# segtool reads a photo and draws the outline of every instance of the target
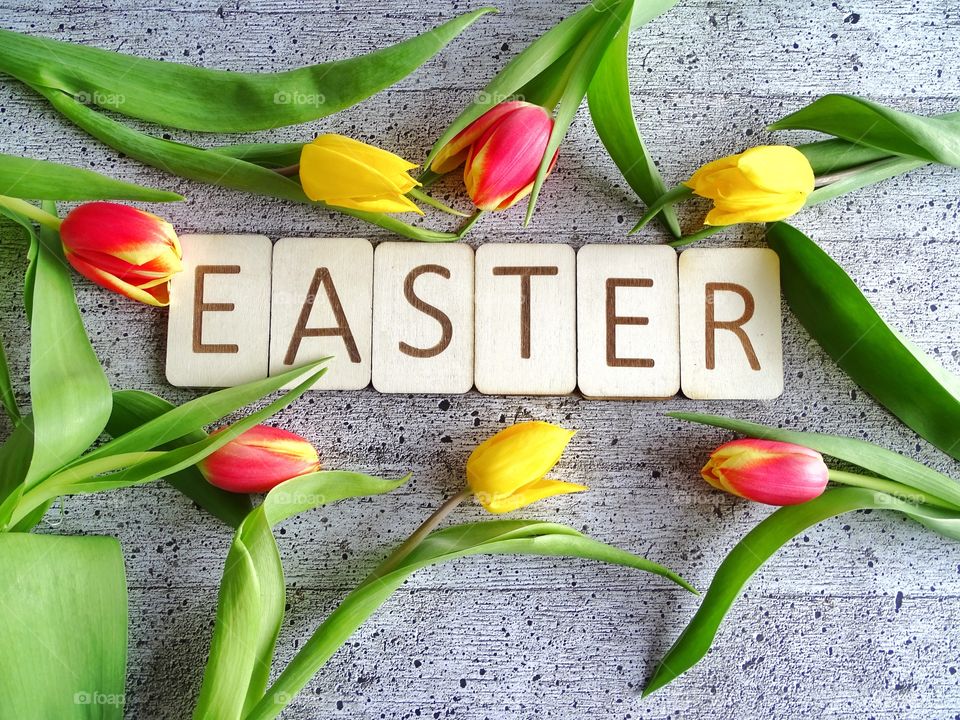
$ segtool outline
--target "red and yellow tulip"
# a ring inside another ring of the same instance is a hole
[[[108,202],[91,202],[77,207],[65,217],[59,229],[66,258],[79,273],[97,284],[133,299],[154,306],[169,305],[169,279],[182,269],[180,244],[172,225],[162,218],[126,205]]]
[[[828,469],[821,455],[812,449],[784,442],[747,438],[726,443],[712,453],[708,462],[701,471],[702,477],[714,487],[753,501],[774,505],[793,505],[811,500],[823,493],[828,481]]]
[[[485,509],[494,514],[510,512],[547,497],[587,490],[587,486],[544,478],[546,474],[555,466],[574,432],[546,422],[535,421],[519,423],[499,432],[479,445],[469,457],[466,467],[467,481],[470,489]]]
[[[446,173],[464,164],[464,179],[467,191],[474,204],[481,210],[503,210],[530,194],[554,125],[554,119],[543,107],[522,101],[510,101],[495,106],[454,137],[438,154],[430,167],[435,173]],[[555,154],[550,169],[556,164]]]
[[[243,433],[208,456],[198,464],[199,470],[211,484],[228,491],[241,493],[266,492],[284,481],[321,469],[317,450],[305,439],[289,431],[262,425],[258,425]]]

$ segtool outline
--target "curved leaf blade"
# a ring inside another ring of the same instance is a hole
[[[805,129],[826,133],[848,141],[897,155],[910,156],[921,160],[960,167],[960,112],[927,118],[896,110],[855,96],[840,94],[830,94],[770,125],[770,130]]]
[[[818,498],[799,505],[782,507],[769,516],[752,530],[737,544],[720,565],[697,612],[681,635],[661,661],[643,692],[644,697],[658,690],[691,668],[705,656],[711,645],[722,621],[752,575],[787,542],[806,529],[833,516],[860,509],[888,509],[897,510],[916,518],[929,517],[932,528],[949,526],[953,533],[960,532],[960,517],[932,508],[904,503],[891,496],[865,489],[845,487],[828,489]],[[957,538],[957,533],[947,536]]]
[[[346,597],[315,632],[277,679],[257,705],[245,716],[243,720],[267,720],[277,717],[284,707],[309,681],[360,625],[368,619],[414,571],[432,565],[472,555],[529,555],[584,558],[639,569],[660,575],[688,589],[693,589],[671,570],[643,558],[591,539],[567,526],[545,522],[504,520],[457,525],[432,533],[392,571],[380,576],[375,570],[368,580]]]
[[[376,495],[391,491],[405,482],[407,478],[391,481],[351,472],[324,471],[292,479],[272,489],[261,504],[248,515],[235,534],[225,565],[218,601],[217,616],[210,651],[194,719],[239,720],[262,697],[268,681],[277,637],[283,620],[285,604],[285,583],[282,565],[272,528],[282,520],[305,511],[348,498]]]
[[[780,256],[782,289],[788,305],[810,334],[855,382],[914,431],[955,459],[960,459],[960,394],[956,380],[946,381],[947,371],[941,368],[935,372],[930,369],[938,364],[904,342],[882,319],[843,269],[803,233],[783,222],[768,226],[767,242]]]
[[[0,30],[0,70],[29,84],[40,85],[88,100],[95,105],[138,119],[180,129],[213,132],[247,132],[303,123],[334,114],[363,100],[406,77],[492,8],[483,8],[458,17],[399,44],[358,57],[274,73],[252,73],[215,70],[121,54],[92,47]]]
[[[628,184],[648,207],[653,205],[667,190],[658,169],[646,149],[636,123],[631,102],[627,61],[629,33],[623,29],[609,46],[590,84],[588,91],[588,106],[596,130],[607,151],[621,172]],[[676,215],[672,207],[666,207],[660,212],[660,217],[668,231],[675,237],[679,237],[681,232]],[[674,0],[660,3],[661,13],[676,4]]]
[[[53,162],[0,154],[0,195],[32,200],[55,200],[72,201],[95,200],[132,200],[148,202],[163,202],[183,200],[183,196],[176,193],[144,187],[110,178],[93,171]]]

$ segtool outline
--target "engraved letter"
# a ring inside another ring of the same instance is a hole
[[[531,355],[531,276],[555,276],[559,274],[558,266],[499,266],[493,268],[493,275],[498,276],[521,276],[521,302],[520,315],[521,337],[521,359],[529,359]]]
[[[434,264],[416,266],[407,274],[404,284],[404,296],[411,306],[436,320],[441,325],[441,338],[434,346],[427,348],[416,348],[402,341],[398,345],[402,353],[415,358],[429,358],[434,357],[446,350],[452,340],[453,330],[450,318],[441,310],[425,302],[416,295],[414,284],[419,275],[430,273],[436,274],[446,279],[450,279],[452,273],[445,267]]]
[[[239,274],[241,270],[240,266],[234,265],[196,265],[195,273],[193,328],[192,348],[194,353],[226,353],[233,354],[239,352],[239,347],[235,344],[203,344],[203,313],[208,312],[232,312],[235,308],[234,303],[209,303],[204,301],[204,290],[205,274]]]
[[[618,325],[644,326],[649,324],[649,318],[641,316],[618,316],[616,310],[616,291],[618,287],[648,288],[653,286],[653,280],[646,278],[607,278],[606,283],[606,362],[609,367],[636,367],[647,368],[654,367],[654,360],[649,358],[618,358],[616,351],[616,329]]]
[[[328,268],[322,267],[316,269],[284,359],[284,365],[291,365],[295,363],[300,344],[304,337],[342,337],[352,363],[361,363],[361,357]],[[307,326],[315,300],[322,284],[337,325],[329,328],[311,328]]]
[[[752,318],[755,310],[755,299],[748,289],[736,283],[720,282],[707,282],[705,288],[705,300],[706,304],[705,331],[706,369],[710,370],[715,369],[715,336],[716,330],[728,330],[734,333],[740,341],[752,370],[757,371],[761,369],[760,364],[750,339],[742,327]],[[731,321],[719,321],[715,319],[715,300],[714,296],[716,291],[725,291],[737,293],[744,301],[744,311],[738,319]]]

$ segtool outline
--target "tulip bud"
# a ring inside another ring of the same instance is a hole
[[[481,210],[503,210],[530,194],[554,125],[553,117],[542,107],[521,101],[510,101],[495,106],[462,131],[439,152],[431,167],[434,172],[446,173],[465,162],[464,179],[467,191],[475,205]],[[551,171],[556,162],[555,153],[550,166]]]
[[[792,505],[809,501],[823,493],[828,481],[828,469],[819,453],[806,447],[782,442],[748,438],[726,443],[714,451],[700,474],[706,481],[717,488],[750,500],[772,505]]]
[[[466,469],[468,485],[480,503],[491,513],[498,514],[512,511],[547,497],[587,490],[587,486],[548,479],[544,477],[556,464],[574,433],[546,422],[526,422],[513,425],[483,442],[473,452],[467,462]]]
[[[337,134],[319,135],[312,143],[304,145],[301,154],[299,175],[304,192],[311,200],[324,202],[328,205],[361,211],[386,213],[409,212],[424,213],[405,195],[420,184],[407,173],[418,166],[386,150]]]
[[[169,305],[169,279],[182,269],[180,244],[171,224],[157,216],[123,204],[104,202],[92,202],[78,206],[67,215],[60,227],[60,234],[66,258],[79,273],[99,285],[143,303],[156,306]]]
[[[706,225],[718,226],[749,222],[773,222],[785,219],[802,208],[815,186],[815,177],[810,163],[800,151],[791,146],[759,146],[739,154],[719,159],[701,167],[685,184],[698,195],[713,200],[714,206],[704,221]]]
[[[243,433],[206,457],[198,464],[198,468],[210,484],[228,491],[241,493],[264,492],[289,479],[319,470],[320,464],[317,451],[307,440],[293,433],[277,428],[262,425],[258,425]]]

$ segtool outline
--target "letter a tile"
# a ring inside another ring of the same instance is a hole
[[[475,381],[478,391],[487,394],[564,395],[573,392],[576,386],[576,278],[575,253],[570,246],[558,244],[484,244],[476,252],[476,356]]]
[[[268,370],[268,348],[270,328],[271,243],[268,237],[256,235],[186,235],[180,237],[183,253],[183,270],[171,280],[166,375],[172,385],[185,387],[220,387],[231,386],[266,377]]]
[[[580,390],[588,398],[663,398],[675,395],[680,389],[680,365],[677,252],[665,245],[590,245],[580,249],[577,255],[578,381]]]
[[[405,242],[385,242],[378,245],[375,256],[373,367],[373,385],[378,391],[386,393],[465,393],[472,387],[474,367],[474,253],[470,247],[462,244],[436,245]]]
[[[284,238],[275,243],[273,259],[273,291],[270,354],[270,374],[275,375],[323,357],[331,357],[326,366],[328,370],[312,387],[316,390],[355,390],[364,388],[370,383],[371,363],[373,248],[369,240],[350,238]]]
[[[693,399],[770,399],[780,396],[783,388],[779,258],[771,249],[694,249],[683,252],[679,260],[681,362],[682,392]]]

